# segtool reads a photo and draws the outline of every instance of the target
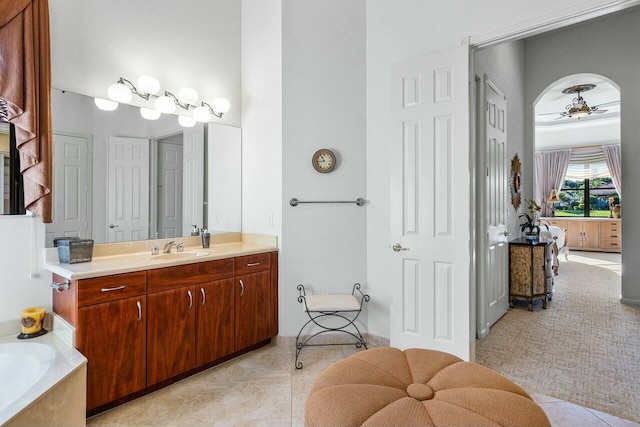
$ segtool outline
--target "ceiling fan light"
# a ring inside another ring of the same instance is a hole
[[[140,108],[140,113],[142,117],[148,120],[156,120],[161,116],[161,112],[157,110],[143,107]]]
[[[154,77],[143,75],[139,76],[137,82],[139,92],[153,94],[157,93],[160,89],[160,83],[158,79]]]
[[[176,106],[174,100],[170,97],[165,95],[157,98],[155,102],[155,109],[161,113],[166,114],[172,114],[176,111]]]
[[[123,83],[115,83],[110,85],[107,92],[110,99],[117,102],[124,103],[129,103],[132,99],[133,95],[129,88]]]
[[[97,107],[101,110],[108,111],[112,111],[116,110],[119,104],[119,103],[111,100],[107,100],[100,98],[94,98],[94,102]]]
[[[196,121],[194,118],[186,116],[179,116],[178,119],[179,124],[183,127],[194,127],[196,123]]]

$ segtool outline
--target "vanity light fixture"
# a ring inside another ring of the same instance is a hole
[[[100,98],[94,98],[94,102],[97,107],[102,110],[107,111],[112,111],[116,110],[119,104],[120,103],[110,100],[108,100]]]
[[[178,113],[180,126],[191,127],[197,122],[209,122],[212,116],[220,118],[231,109],[229,101],[224,98],[215,98],[211,104],[201,100],[199,105],[197,104],[199,99],[198,92],[191,88],[181,88],[178,92],[178,97],[165,89],[161,95],[156,95],[160,90],[159,80],[151,76],[141,75],[137,81],[137,87],[127,79],[120,77],[117,82],[109,86],[107,93],[111,101],[98,98],[94,98],[98,108],[108,111],[116,110],[118,103],[130,103],[134,94],[147,101],[152,102],[153,108],[141,107],[140,114],[147,120],[157,120],[161,114],[176,114],[177,106],[188,112],[192,109],[192,115],[182,115]]]
[[[196,107],[193,113],[194,119],[199,122],[209,122],[212,115],[222,119],[223,114],[229,111],[230,107],[230,104],[228,100],[224,98],[215,98],[213,101],[213,106],[203,101],[202,101],[200,106]]]
[[[195,119],[191,117],[185,116],[180,115],[179,117],[178,115],[178,120],[179,124],[183,127],[194,127],[196,123]]]
[[[147,108],[143,107],[140,108],[140,113],[142,117],[148,120],[157,120],[161,116],[161,112],[154,109]]]

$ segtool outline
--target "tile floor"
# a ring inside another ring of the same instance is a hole
[[[357,351],[353,346],[312,347],[303,349],[300,360],[305,364],[303,370],[296,370],[293,365],[295,355],[293,345],[278,345],[272,344],[173,384],[160,390],[96,416],[87,421],[87,426],[120,426],[139,425],[239,427],[286,426],[296,427],[304,425],[304,403],[314,380],[320,372],[332,363]],[[638,424],[550,397],[536,394],[532,396],[547,414],[553,426],[560,427],[640,426]]]

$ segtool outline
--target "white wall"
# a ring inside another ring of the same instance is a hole
[[[531,157],[534,151],[533,132],[533,102],[548,85],[565,76],[580,73],[590,73],[602,75],[612,80],[621,88],[621,136],[623,197],[622,272],[622,301],[640,305],[640,284],[637,279],[640,275],[640,265],[636,260],[640,245],[640,195],[635,189],[640,183],[640,170],[637,166],[637,161],[640,157],[640,128],[637,121],[640,116],[640,80],[637,75],[640,68],[640,11],[634,9],[627,13],[606,18],[590,23],[581,24],[566,30],[535,38],[525,43],[526,75],[525,117],[526,121],[526,149]],[[525,175],[525,183],[532,180],[531,175]]]
[[[139,75],[147,74],[157,77],[161,83],[161,88],[176,94],[180,87],[191,87],[199,91],[200,97],[210,103],[216,96],[230,99],[231,109],[221,120],[213,118],[215,122],[239,126],[241,114],[240,79],[240,19],[241,1],[215,0],[180,2],[169,0],[109,0],[58,0],[50,2],[52,73],[53,87],[78,93],[106,98],[107,87],[122,76],[135,83]]]
[[[603,5],[602,1],[565,0],[561,2],[550,0],[541,0],[534,2],[517,2],[506,0],[495,0],[491,2],[480,2],[472,0],[442,1],[405,0],[399,3],[386,0],[368,0],[366,5],[367,27],[366,31],[367,115],[367,198],[370,202],[367,211],[367,273],[369,289],[376,298],[384,303],[369,312],[369,331],[376,335],[389,337],[389,302],[392,287],[397,286],[397,279],[391,276],[387,267],[391,261],[390,245],[394,237],[389,235],[389,171],[388,164],[389,112],[389,66],[402,60],[428,52],[455,46],[470,36],[481,36],[487,34],[510,32],[519,27],[527,27],[544,21],[571,16]],[[531,186],[526,186],[524,194],[531,194]],[[606,3],[622,3],[613,1]]]
[[[51,312],[51,289],[49,285],[51,278],[50,273],[43,271],[43,252],[45,236],[45,229],[44,225],[39,217],[10,215],[0,215],[0,236],[2,236],[2,245],[0,245],[0,297],[0,336],[20,332],[20,313],[24,308],[36,306],[43,306]]]
[[[366,208],[350,204],[322,204],[290,206],[288,201],[293,197],[303,200],[354,200],[365,195],[365,0],[283,0],[283,68],[283,220],[282,257],[280,271],[280,327],[282,335],[295,335],[305,320],[297,298],[296,286],[301,283],[319,293],[349,293],[354,283],[359,282],[366,288]],[[337,165],[333,172],[326,174],[316,173],[311,164],[312,155],[320,148],[329,148],[337,155]]]

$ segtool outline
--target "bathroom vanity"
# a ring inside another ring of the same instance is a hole
[[[213,237],[210,249],[201,249],[199,237],[173,239],[185,243],[185,252],[151,255],[148,242],[96,245],[92,262],[72,265],[60,264],[52,259],[55,254],[48,254],[47,267],[53,274],[53,310],[69,322],[76,330],[76,348],[87,357],[87,414],[91,415],[145,394],[219,363],[269,343],[278,333],[278,257],[276,237],[238,234]],[[156,244],[164,245],[164,240],[158,240]]]

